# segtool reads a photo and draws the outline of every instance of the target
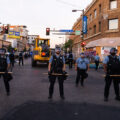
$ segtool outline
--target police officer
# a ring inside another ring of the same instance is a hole
[[[61,52],[61,48],[57,46],[55,49],[55,55],[52,56],[49,62],[48,71],[49,76],[50,74],[49,80],[50,80],[49,95],[48,99],[51,99],[53,95],[55,81],[57,76],[58,80],[59,86],[59,90],[61,99],[64,99],[64,89],[63,82],[64,84],[64,79],[62,75],[60,76],[51,75],[54,73],[57,74],[64,74],[65,72],[65,61],[64,57],[60,54]]]
[[[10,88],[9,81],[7,79],[7,75],[5,73],[7,73],[8,70],[10,66],[10,61],[8,56],[7,58],[5,54],[6,50],[2,48],[0,50],[0,72],[6,72],[3,74],[0,74],[0,77],[3,76],[5,87],[8,97],[10,94]]]
[[[77,72],[76,83],[76,87],[78,86],[80,79],[81,81],[81,86],[84,86],[84,79],[87,78],[87,72],[89,69],[89,60],[86,58],[84,53],[81,53],[79,58],[76,60],[75,69]]]
[[[10,60],[10,64],[11,68],[11,70],[14,66],[15,57],[13,51],[11,51],[9,56]]]
[[[23,52],[21,51],[19,54],[19,67],[22,61],[22,67],[24,64],[23,60],[24,60]]]
[[[68,59],[69,65],[69,69],[72,68],[73,62],[73,55],[71,51],[69,53]]]
[[[98,54],[97,53],[95,57],[94,57],[96,68],[95,66],[95,70],[98,70],[99,62],[100,62],[100,58]]]
[[[104,66],[104,70],[106,74],[105,81],[104,97],[104,101],[108,101],[109,94],[109,90],[112,82],[113,81],[115,93],[116,95],[115,99],[120,101],[119,92],[119,80],[118,82],[119,78],[115,77],[111,77],[110,75],[115,75],[119,74],[120,68],[120,64],[119,66],[120,62],[120,61],[117,55],[116,56],[117,52],[117,49],[115,48],[111,48],[110,53],[110,55],[105,57],[104,61],[103,62]]]

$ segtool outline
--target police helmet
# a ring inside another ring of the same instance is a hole
[[[115,53],[116,54],[117,53],[117,49],[115,48],[111,48],[110,50],[110,54]]]
[[[85,56],[84,52],[83,52],[79,54],[81,55],[79,56]]]
[[[61,48],[58,46],[56,46],[55,51],[56,52],[61,52]]]
[[[6,53],[6,49],[2,48],[0,48],[0,54],[5,54]]]

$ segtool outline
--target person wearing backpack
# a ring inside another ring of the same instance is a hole
[[[23,52],[21,51],[19,54],[19,67],[22,62],[22,67],[24,64],[23,60],[24,60]]]
[[[5,73],[0,73],[0,79],[2,75],[4,82],[7,95],[8,97],[10,94],[10,88],[9,81],[7,77],[8,73],[8,70],[10,66],[10,62],[9,57],[8,58],[5,54],[6,50],[2,48],[0,50],[0,72],[4,72]]]
[[[75,67],[76,72],[77,70],[76,84],[76,86],[77,88],[80,80],[81,84],[82,88],[84,85],[84,79],[88,77],[87,71],[89,70],[89,60],[86,58],[84,53],[83,52],[79,55],[81,56],[76,60]]]
[[[69,52],[68,60],[69,64],[69,69],[71,69],[73,64],[73,56],[72,52]]]
[[[64,84],[65,77],[64,75],[66,74],[65,69],[65,60],[64,56],[63,56],[59,53],[61,53],[61,48],[57,46],[55,49],[55,55],[53,55],[49,61],[48,70],[49,79],[50,83],[49,91],[49,95],[48,99],[52,99],[53,96],[54,86],[56,78],[58,78],[59,88],[60,95],[61,99],[62,99],[66,98],[64,96],[64,87],[63,82]],[[60,75],[55,75],[57,74],[62,74]]]
[[[110,51],[110,55],[106,56],[104,60],[103,59],[104,70],[106,74],[105,81],[104,96],[104,101],[106,101],[107,103],[109,95],[109,91],[112,81],[113,81],[114,88],[116,96],[115,99],[119,101],[120,101],[119,90],[119,80],[120,78],[114,76],[113,78],[111,75],[119,75],[120,73],[119,74],[120,70],[120,61],[117,55],[116,56],[117,52],[117,49],[115,48],[111,48]]]

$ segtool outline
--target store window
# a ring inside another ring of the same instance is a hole
[[[117,0],[110,0],[110,7],[111,11],[112,9],[116,9],[117,7]]]
[[[109,21],[108,19],[109,30],[119,29],[118,28],[118,19],[110,19]]]

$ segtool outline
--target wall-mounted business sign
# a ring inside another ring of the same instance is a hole
[[[20,32],[13,31],[9,31],[9,35],[8,36],[9,38],[13,38],[20,39]]]
[[[82,22],[83,28],[83,34],[87,34],[87,16],[83,16],[83,22],[82,20],[83,24]]]

